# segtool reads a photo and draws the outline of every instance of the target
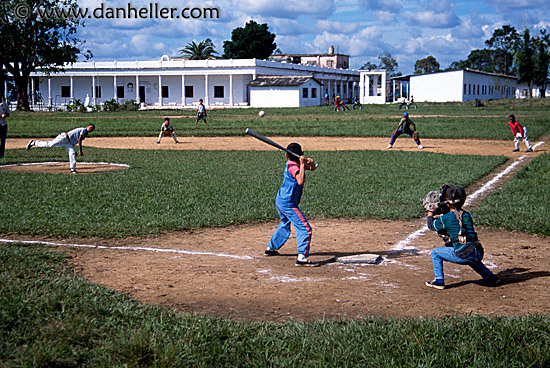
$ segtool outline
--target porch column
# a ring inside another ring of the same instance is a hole
[[[94,105],[96,104],[95,81],[95,76],[92,76],[92,104]]]
[[[229,105],[232,106],[234,105],[233,94],[233,74],[230,74],[229,77]]]
[[[115,74],[113,77],[113,89],[114,87],[113,95],[113,99],[117,100],[118,102],[117,85],[117,77]]]
[[[74,77],[72,76],[70,76],[70,102],[71,104],[74,100],[74,90],[73,85],[74,87],[74,80],[73,82]]]
[[[159,74],[158,79],[158,102],[161,107],[163,105],[162,94],[162,75]]]
[[[209,75],[205,74],[205,90],[204,103],[205,105],[209,105],[208,85],[208,76]]]
[[[139,90],[139,75],[136,75],[135,80],[135,88],[136,98],[136,102],[140,104],[143,101],[140,101]]]
[[[30,78],[31,84],[31,95],[30,93],[31,99],[31,104],[36,104],[35,81],[34,77],[32,77]]]
[[[51,78],[48,78],[48,105],[51,106],[52,106],[52,102],[51,87]]]
[[[395,96],[396,98],[396,83],[394,79],[393,82],[393,86],[392,93],[393,95],[392,102],[395,102],[396,101]]]
[[[181,100],[182,106],[185,106],[186,102],[185,91],[185,75],[182,74],[181,77]]]

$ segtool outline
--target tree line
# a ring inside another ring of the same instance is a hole
[[[452,62],[446,70],[440,70],[440,65],[432,55],[415,62],[415,74],[430,73],[441,71],[448,71],[464,69],[468,68],[481,71],[518,77],[518,82],[530,85],[528,96],[532,97],[532,91],[535,85],[539,87],[542,97],[545,97],[546,86],[548,81],[550,62],[550,37],[544,29],[538,35],[532,36],[531,31],[527,28],[521,33],[508,24],[494,31],[491,38],[485,41],[485,48],[472,50],[465,60]]]

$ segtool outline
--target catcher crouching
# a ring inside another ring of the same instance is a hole
[[[494,286],[500,283],[500,279],[489,270],[482,262],[484,251],[475,231],[471,214],[462,208],[466,199],[466,193],[462,187],[446,184],[438,192],[434,191],[428,193],[422,202],[427,211],[427,225],[429,229],[438,233],[445,243],[444,247],[434,248],[431,254],[435,279],[426,283],[426,286],[442,290],[445,286],[443,268],[443,261],[469,266],[482,277],[482,284],[489,286]]]

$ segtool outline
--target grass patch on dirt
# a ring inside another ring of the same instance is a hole
[[[322,366],[337,367],[547,367],[550,363],[550,317],[544,316],[487,318],[480,316],[415,319],[387,319],[368,317],[361,320],[270,323],[242,322],[182,314],[160,307],[145,305],[124,295],[84,281],[67,268],[64,254],[36,246],[16,245],[0,246],[0,364],[4,367],[222,367],[318,367]]]
[[[280,152],[220,151],[147,151],[86,148],[86,161],[124,163],[132,167],[127,170],[83,175],[1,172],[0,195],[4,204],[0,207],[0,232],[64,237],[71,236],[125,237],[131,235],[142,235],[167,231],[277,220],[278,216],[274,203],[276,193],[281,184],[286,160]],[[458,155],[452,156],[428,152],[376,151],[341,151],[337,152],[315,152],[314,158],[321,164],[316,172],[308,174],[301,207],[307,217],[352,218],[412,219],[425,215],[420,201],[428,191],[436,189],[446,182],[466,186],[478,180],[504,161],[505,157],[491,157]],[[11,150],[8,162],[67,161],[64,148],[41,150],[39,158],[35,151]]]
[[[524,168],[511,180],[502,187],[494,192],[482,202],[480,206],[472,210],[474,217],[479,225],[505,229],[511,231],[518,231],[550,236],[550,155],[546,154],[534,159],[528,166]]]
[[[164,116],[171,116],[177,136],[242,136],[246,127],[252,128],[265,135],[276,136],[328,136],[389,137],[398,124],[403,111],[398,111],[397,104],[365,105],[363,110],[340,112],[334,112],[331,107],[325,106],[302,108],[282,108],[264,109],[267,115],[261,119],[258,115],[260,108],[208,110],[208,127],[203,124],[195,125],[195,110],[158,110],[154,111],[78,113],[60,112],[35,112],[31,113],[13,112],[9,120],[9,137],[40,138],[54,137],[60,132],[93,123],[98,127],[92,136],[138,136],[157,137]],[[475,108],[473,102],[459,103],[418,103],[418,109],[408,111],[415,122],[422,138],[439,138],[514,139],[507,124],[509,114],[515,114],[519,122],[528,127],[530,139],[534,140],[542,135],[550,132],[550,102],[546,99],[512,100],[485,101],[485,108]]]

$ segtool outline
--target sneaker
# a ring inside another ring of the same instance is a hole
[[[441,290],[445,289],[445,283],[440,281],[434,280],[430,281],[425,283],[426,286]]]
[[[320,266],[320,264],[316,262],[313,262],[307,259],[302,261],[300,260],[296,260],[296,264],[294,264],[298,267],[316,267]]]
[[[392,144],[389,144],[387,147],[387,149],[391,149],[393,147]]]
[[[534,149],[530,148],[525,151],[526,152],[533,152],[533,150]]]
[[[421,149],[425,148],[421,145],[418,145],[419,150],[420,149]]]
[[[264,253],[267,256],[277,256],[281,254],[276,250],[269,248],[271,249],[266,249]]]
[[[35,141],[34,140],[30,140],[30,141],[27,146],[26,149],[28,150],[32,149],[30,148],[35,145]]]
[[[519,149],[514,149],[513,152],[519,152]]]
[[[157,141],[156,143],[159,144],[161,143]]]
[[[500,278],[496,275],[492,275],[482,280],[482,284],[486,286],[495,286],[501,283],[501,282]]]
[[[77,173],[76,169],[71,169],[71,173],[73,174],[77,174]]]

